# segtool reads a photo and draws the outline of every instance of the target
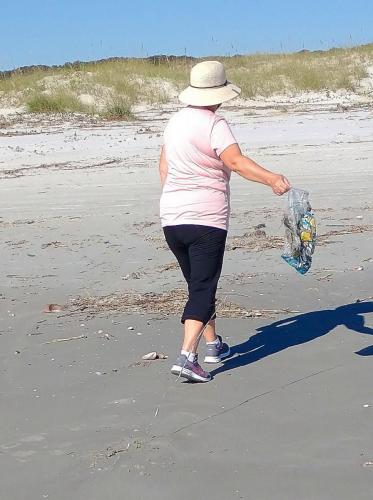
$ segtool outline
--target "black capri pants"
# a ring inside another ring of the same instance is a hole
[[[167,244],[176,257],[188,286],[189,296],[181,320],[183,324],[188,319],[197,320],[205,324],[211,319],[215,318],[216,291],[222,268],[227,232],[222,229],[203,225],[183,224],[184,225],[167,226],[163,228]]]

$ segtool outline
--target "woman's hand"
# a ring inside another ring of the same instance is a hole
[[[272,174],[272,176],[269,180],[269,185],[271,188],[274,194],[280,196],[286,193],[291,187],[290,183],[286,177],[280,174]]]

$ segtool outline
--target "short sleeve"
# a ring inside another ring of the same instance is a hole
[[[216,152],[219,157],[223,151],[229,146],[233,144],[238,143],[234,136],[228,124],[225,119],[221,119],[214,123],[211,133],[211,139],[210,139],[212,150],[213,148]]]

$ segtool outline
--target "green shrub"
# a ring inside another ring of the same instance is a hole
[[[86,111],[84,107],[76,96],[62,92],[57,92],[57,93],[49,95],[41,93],[35,93],[27,102],[27,107],[30,112],[35,113],[54,113],[77,112],[81,112]]]
[[[131,106],[127,99],[119,97],[113,99],[107,106],[101,114],[105,119],[114,120],[128,120],[133,118],[133,114],[131,110]]]

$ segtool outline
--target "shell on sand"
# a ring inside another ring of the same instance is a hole
[[[44,313],[55,313],[63,311],[63,306],[62,306],[58,304],[47,304],[43,310]]]
[[[167,359],[168,357],[167,355],[163,353],[151,352],[147,354],[146,354],[143,356],[142,357],[143,360],[148,360],[163,359]]]
[[[150,353],[143,355],[142,358],[144,360],[154,360],[158,358],[156,357],[158,357],[156,352],[150,352]]]
[[[161,359],[167,359],[168,357],[166,354],[162,353],[158,353],[158,358]]]

